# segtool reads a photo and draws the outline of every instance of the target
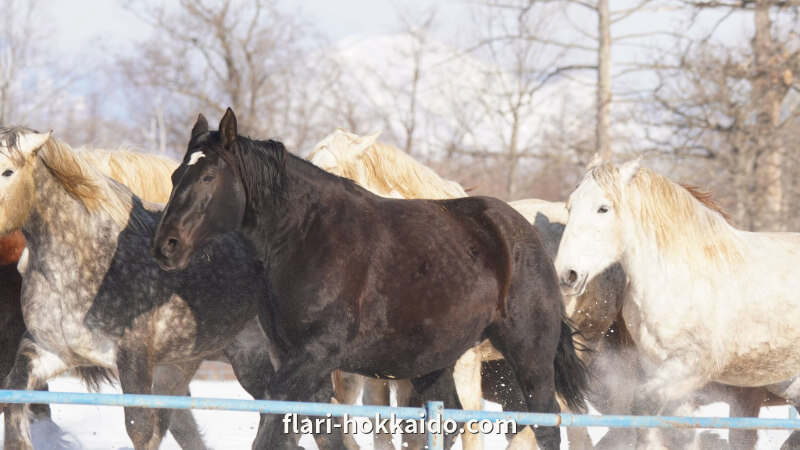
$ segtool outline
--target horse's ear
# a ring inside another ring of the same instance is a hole
[[[641,154],[638,157],[623,164],[619,167],[619,171],[622,183],[626,184],[631,181],[638,171],[640,167],[642,159]]]
[[[362,136],[358,139],[358,143],[357,148],[358,153],[362,153],[375,144],[376,141],[382,132],[383,131],[378,131],[372,133],[368,135]]]
[[[382,131],[377,131],[363,137],[362,138],[363,141],[365,145],[369,146],[374,145],[379,136],[381,135]]]
[[[605,162],[604,160],[599,153],[595,153],[585,169],[587,172],[599,166]]]
[[[235,141],[237,137],[237,121],[234,113],[232,109],[228,107],[225,114],[221,120],[218,128],[221,138],[223,146],[229,148]]]
[[[198,117],[191,131],[191,140],[209,131],[208,121],[202,113],[197,116]]]
[[[27,157],[33,154],[40,148],[41,148],[50,137],[52,132],[52,130],[45,133],[26,133],[19,136],[17,147],[21,153]]]

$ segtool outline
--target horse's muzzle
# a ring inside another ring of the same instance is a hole
[[[562,293],[566,296],[578,296],[583,294],[587,285],[588,273],[580,273],[572,269],[570,269],[563,272],[560,277],[560,282]]]
[[[186,252],[180,239],[176,236],[171,236],[166,238],[154,240],[151,251],[157,262],[162,269],[169,271],[180,270],[184,269],[188,266],[190,258],[185,256],[190,252]]]

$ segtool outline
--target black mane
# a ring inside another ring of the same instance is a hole
[[[288,189],[285,171],[286,160],[291,156],[282,143],[274,140],[258,141],[239,135],[231,152],[225,151],[221,148],[221,141],[218,132],[214,131],[208,134],[207,138],[213,138],[216,142],[211,148],[228,164],[229,164],[241,179],[246,191],[248,205],[258,204],[264,193],[269,192],[274,201],[280,203],[285,199]]]
[[[337,180],[342,183],[363,190],[355,181],[332,174],[318,167],[312,163],[289,152],[282,142],[274,140],[256,140],[243,136],[238,136],[232,152],[225,151],[217,146],[221,146],[219,135],[217,131],[207,133],[206,138],[213,138],[216,142],[211,147],[226,163],[230,165],[241,179],[246,191],[248,205],[257,205],[265,198],[264,193],[269,192],[276,205],[280,205],[286,200],[288,192],[288,183],[286,173],[287,162],[291,160],[294,167],[317,179],[324,178],[331,180]]]

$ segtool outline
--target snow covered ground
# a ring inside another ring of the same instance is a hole
[[[52,405],[53,421],[61,427],[61,432],[50,422],[36,422],[32,428],[35,447],[39,449],[84,449],[89,450],[128,449],[132,447],[124,428],[123,409],[119,407],[86,406],[78,405]],[[207,444],[218,450],[249,449],[256,432],[259,415],[247,412],[213,411],[196,410],[194,414],[204,433]],[[248,399],[246,392],[235,382],[209,381],[194,381],[191,386],[193,396]],[[759,431],[759,449],[777,449],[789,433],[785,431]],[[62,377],[50,383],[50,391],[75,392],[86,392],[83,386],[76,378]],[[700,409],[697,415],[712,416],[728,416],[728,407],[724,404],[714,404]],[[485,449],[505,448],[505,438],[499,435],[485,435],[484,439]],[[786,407],[762,408],[761,417],[786,418],[788,411]],[[371,436],[359,435],[355,437],[363,449],[372,449]],[[169,434],[160,448],[167,450],[180,449]],[[605,428],[589,429],[593,439],[597,441],[605,432]],[[310,436],[304,436],[300,443],[307,448],[316,448]],[[118,388],[107,386],[102,391],[108,393],[119,392]],[[498,405],[489,403],[486,409],[499,410]],[[562,448],[567,448],[565,436],[562,429]],[[727,437],[727,431],[718,431],[722,436]],[[0,434],[4,428],[0,420]],[[460,449],[460,442],[455,448]]]

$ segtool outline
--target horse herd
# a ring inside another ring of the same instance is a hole
[[[391,146],[340,130],[319,143],[307,162],[290,154],[279,141],[256,141],[238,134],[235,114],[229,109],[213,132],[202,114],[194,125],[183,162],[128,152],[76,151],[54,137],[22,127],[0,127],[0,229],[3,270],[0,274],[0,372],[4,389],[45,389],[48,380],[72,368],[91,386],[116,377],[124,393],[189,395],[188,384],[203,359],[230,361],[239,382],[256,399],[353,402],[363,390],[363,400],[388,403],[390,383],[395,385],[398,405],[441,399],[447,408],[480,409],[483,397],[502,403],[504,409],[544,412],[583,411],[587,400],[603,414],[685,414],[704,402],[727,401],[733,415],[757,415],[762,404],[798,404],[800,392],[793,379],[800,371],[800,351],[793,344],[798,336],[797,280],[791,268],[800,252],[800,236],[792,233],[750,233],[736,230],[706,192],[674,183],[634,161],[618,166],[594,159],[566,204],[532,200],[505,203],[488,197],[474,197]],[[156,449],[168,428],[183,448],[205,448],[189,411],[125,408],[125,427],[136,449]],[[755,447],[756,431],[730,431],[729,443],[685,430],[655,431],[611,430],[596,448]],[[48,415],[47,406],[4,405],[5,449],[31,449],[30,414]],[[284,434],[280,417],[262,414],[253,449],[295,448],[298,436]],[[510,446],[560,447],[557,427],[538,427],[515,437]],[[320,449],[356,447],[350,436],[334,433],[313,436]],[[592,448],[591,440],[583,429],[569,429],[570,447]],[[480,440],[463,433],[463,448],[480,448]],[[376,449],[391,446],[391,436],[375,435]],[[409,447],[422,446],[419,436],[404,436]],[[784,447],[800,445],[799,434],[792,434]]]

